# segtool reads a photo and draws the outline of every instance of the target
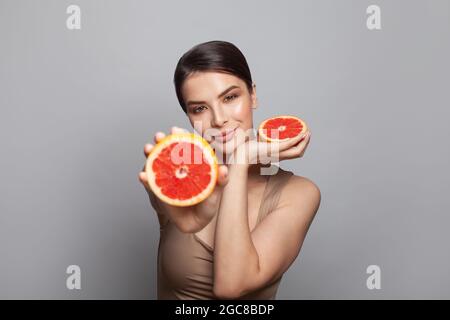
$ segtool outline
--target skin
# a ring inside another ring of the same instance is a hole
[[[220,159],[219,174],[217,185],[212,194],[199,204],[189,207],[174,207],[160,201],[153,195],[143,171],[139,173],[139,179],[146,189],[150,197],[165,209],[169,217],[158,215],[161,224],[168,218],[172,220],[181,231],[194,233],[202,240],[214,248],[214,294],[220,299],[235,299],[264,286],[284,274],[297,257],[309,228],[320,205],[321,193],[316,184],[307,178],[295,175],[291,177],[281,193],[278,206],[256,226],[256,219],[267,177],[261,174],[261,168],[267,166],[261,160],[268,150],[272,150],[269,155],[277,157],[278,161],[302,157],[310,140],[311,133],[278,143],[275,151],[269,147],[275,144],[265,142],[248,134],[253,128],[253,110],[257,108],[256,86],[254,82],[250,93],[244,81],[233,75],[217,72],[210,71],[193,73],[183,82],[182,93],[185,102],[195,101],[187,106],[187,115],[191,124],[211,145]],[[231,140],[224,143],[217,141],[212,135],[223,130],[236,128],[236,133]],[[153,142],[157,143],[166,135],[162,132],[156,132]],[[147,143],[143,148],[146,158],[154,145]],[[188,131],[172,126],[171,133]],[[219,95],[232,86],[237,86],[223,95]]]

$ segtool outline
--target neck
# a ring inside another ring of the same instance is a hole
[[[249,166],[248,173],[249,176],[261,176],[261,172],[262,168],[270,168],[271,166],[271,164],[264,164],[258,163],[256,164],[252,164]]]

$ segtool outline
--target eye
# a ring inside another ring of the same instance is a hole
[[[193,112],[194,114],[198,113],[202,112],[198,110],[201,110],[202,107],[205,107],[203,106],[199,106],[201,107],[197,107],[193,108]]]
[[[225,97],[225,102],[227,102],[232,100],[236,98],[237,98],[237,94],[232,94]]]

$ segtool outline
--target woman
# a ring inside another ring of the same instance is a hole
[[[158,215],[160,226],[160,240],[158,250],[158,299],[274,299],[282,276],[297,257],[307,232],[320,204],[320,189],[310,180],[279,168],[274,175],[261,174],[268,165],[261,163],[262,153],[267,144],[241,133],[253,131],[253,111],[257,106],[256,87],[252,80],[246,59],[238,48],[229,42],[210,41],[195,46],[183,55],[176,66],[174,82],[178,99],[192,126],[207,139],[218,155],[220,165],[217,186],[211,195],[199,204],[189,207],[175,207],[162,202],[151,191],[144,171],[139,173],[139,179],[149,194],[151,203]],[[305,136],[294,138],[280,144],[278,151],[271,154],[277,161],[302,157],[310,138],[310,131]],[[158,143],[166,134],[157,131],[153,142]],[[144,150],[146,158],[154,145],[146,144]],[[217,135],[209,136],[206,132],[216,128]],[[172,133],[187,131],[172,126]]]

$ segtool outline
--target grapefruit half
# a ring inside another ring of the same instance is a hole
[[[215,188],[218,176],[218,162],[214,151],[207,141],[199,135],[192,133],[176,133],[167,136],[154,146],[147,159],[145,169],[150,187],[156,196],[161,200],[171,205],[180,207],[191,206],[201,202],[211,194]]]
[[[264,141],[281,141],[289,139],[297,136],[305,132],[309,129],[306,124],[303,120],[295,116],[283,115],[272,117],[265,120],[261,123],[258,129],[258,133],[260,138]]]

